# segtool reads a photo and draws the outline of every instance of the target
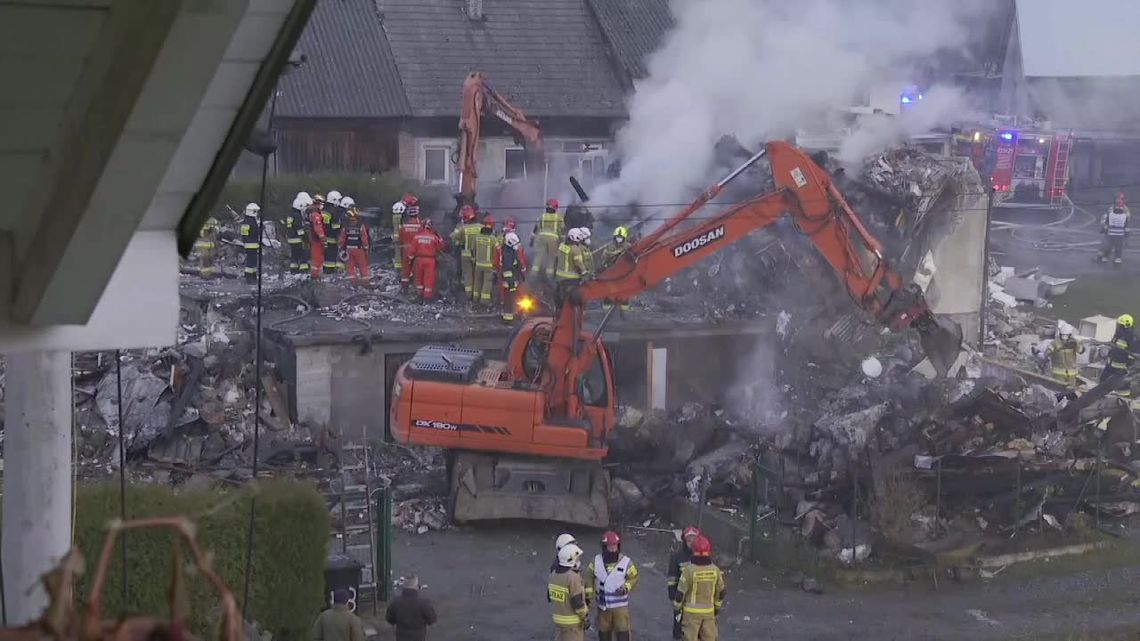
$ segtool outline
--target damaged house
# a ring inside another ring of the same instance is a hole
[[[320,0],[297,47],[308,61],[282,78],[275,122],[279,145],[276,169],[281,172],[359,171],[376,173],[396,169],[429,185],[457,185],[454,160],[463,81],[469,72],[482,71],[494,89],[541,125],[546,166],[528,166],[526,154],[509,129],[493,118],[486,118],[480,149],[480,187],[491,192],[529,179],[542,188],[545,176],[558,176],[558,189],[568,189],[562,182],[570,172],[587,180],[604,175],[611,163],[607,151],[617,127],[626,120],[625,93],[644,72],[642,58],[653,50],[672,21],[666,0],[642,0],[620,3],[592,0]]]

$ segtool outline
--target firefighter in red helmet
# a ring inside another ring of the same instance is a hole
[[[621,552],[621,536],[615,531],[606,531],[601,538],[601,552],[591,561],[583,577],[587,600],[595,603],[597,607],[596,624],[600,641],[631,641],[631,620],[629,610],[629,595],[637,587],[639,576],[638,569],[631,559]]]
[[[723,572],[713,563],[711,543],[704,535],[698,535],[691,545],[692,554],[689,565],[683,568],[678,582],[677,596],[674,600],[674,610],[682,613],[682,641],[716,641],[718,636],[717,617],[725,599],[726,590]]]
[[[677,586],[683,568],[689,565],[692,554],[691,546],[697,537],[701,536],[700,530],[694,526],[689,526],[682,529],[679,545],[674,551],[670,559],[667,574],[667,582],[668,596],[671,603],[678,600]],[[681,639],[681,623],[682,613],[678,612],[674,615],[673,626],[673,639]]]
[[[437,259],[439,254],[447,250],[447,242],[435,232],[433,223],[430,218],[424,218],[419,230],[412,238],[410,251],[416,291],[424,302],[434,300],[436,292],[437,270]]]

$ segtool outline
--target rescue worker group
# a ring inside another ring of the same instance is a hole
[[[639,584],[639,572],[632,560],[621,552],[621,537],[617,532],[607,531],[601,537],[599,553],[582,569],[583,550],[571,534],[561,534],[555,541],[555,560],[552,564],[547,591],[557,641],[581,641],[592,625],[596,627],[599,641],[631,641],[632,627],[629,605],[630,596]],[[696,528],[691,526],[682,530],[680,546],[670,560],[667,582],[668,595],[673,607],[673,638],[688,641],[714,641],[718,638],[717,619],[726,595],[724,573],[712,562],[712,543]],[[591,623],[590,610],[596,604],[597,618]]]
[[[535,250],[533,265],[529,264],[516,219],[507,217],[500,231],[493,215],[468,205],[459,209],[459,220],[447,239],[437,233],[431,217],[422,216],[418,196],[408,193],[391,207],[392,267],[399,276],[402,290],[425,302],[438,298],[439,255],[453,250],[457,256],[463,297],[479,306],[497,308],[505,322],[513,321],[519,301],[519,288],[529,274],[561,284],[578,283],[620,256],[629,246],[629,231],[625,226],[616,227],[611,241],[594,256],[590,227],[560,212],[558,200],[548,200],[532,231],[529,246]],[[374,244],[354,199],[333,189],[327,195],[298,192],[284,221],[290,274],[307,274],[314,282],[343,271],[352,285],[368,286],[372,280],[370,253]],[[240,230],[245,280],[255,282],[258,277],[259,231],[260,205],[250,202],[245,208]],[[213,217],[207,221],[195,246],[201,276],[208,278],[220,275],[216,266],[219,224]]]

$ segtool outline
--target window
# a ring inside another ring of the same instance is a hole
[[[507,180],[521,180],[526,178],[526,153],[524,149],[505,149],[505,169],[504,178]]]
[[[449,149],[445,147],[424,147],[424,162],[423,177],[424,181],[430,184],[435,183],[444,183],[448,182],[447,168]]]

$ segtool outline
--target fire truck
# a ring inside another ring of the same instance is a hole
[[[1053,130],[1045,127],[1018,127],[970,126],[957,126],[953,142],[953,155],[968,156],[983,177],[988,177],[994,190],[994,205],[1002,207],[1058,208],[1063,204],[1067,188],[1070,152],[1073,144],[1073,133]]]

